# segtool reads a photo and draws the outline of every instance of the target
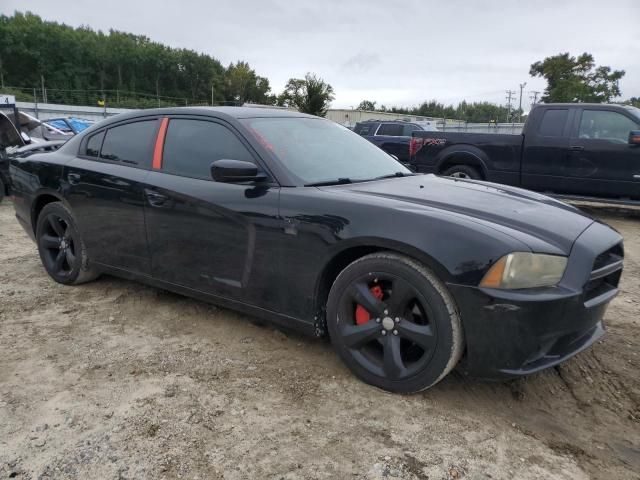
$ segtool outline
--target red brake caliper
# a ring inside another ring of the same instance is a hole
[[[371,318],[370,313],[362,305],[358,304],[356,308],[355,317],[356,325],[362,325],[368,322]],[[371,286],[370,290],[374,297],[381,301],[383,296],[383,292],[381,287],[378,285],[376,285],[372,287]]]

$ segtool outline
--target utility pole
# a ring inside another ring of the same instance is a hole
[[[35,115],[37,119],[39,119],[38,104],[37,89],[35,88],[33,88],[33,93],[35,105]]]
[[[511,116],[511,104],[512,96],[514,96],[516,92],[514,91],[508,90],[506,91],[507,95],[505,98],[506,98],[508,103],[507,104],[507,111],[508,109],[506,121],[508,123]]]
[[[522,103],[522,94],[523,90],[526,85],[526,82],[519,84],[520,89],[519,102],[518,118],[519,122],[517,123],[521,123]]]
[[[532,104],[536,104],[538,96],[541,92],[537,91],[531,91],[530,94],[531,94],[530,97],[529,97],[532,102]]]
[[[46,93],[44,76],[42,74],[41,77],[41,83],[42,93],[43,103],[47,103],[47,98]]]

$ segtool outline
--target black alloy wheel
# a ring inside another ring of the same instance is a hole
[[[409,258],[388,253],[370,255],[351,264],[340,274],[331,291],[329,298],[327,321],[332,341],[341,357],[356,375],[369,383],[391,391],[402,392],[412,392],[422,390],[436,383],[448,373],[459,360],[462,350],[462,331],[458,314],[453,302],[445,287],[430,270]]]
[[[70,275],[76,265],[77,260],[75,243],[69,223],[66,220],[55,213],[49,213],[44,219],[43,230],[39,239],[39,244],[41,247],[46,268],[50,272],[58,276],[66,276]]]
[[[81,237],[77,229],[71,212],[60,202],[53,202],[46,205],[40,213],[37,220],[36,235],[37,244],[41,260],[46,271],[55,281],[65,284],[80,284],[96,278],[97,274],[89,266],[85,248]]]

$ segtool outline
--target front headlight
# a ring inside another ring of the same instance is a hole
[[[526,252],[514,252],[503,257],[494,264],[485,275],[480,283],[480,287],[507,289],[521,289],[556,285],[562,279],[567,263],[567,257],[543,254],[537,254]]]

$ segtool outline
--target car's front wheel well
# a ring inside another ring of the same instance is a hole
[[[37,199],[33,202],[31,220],[32,228],[35,235],[36,229],[37,221],[40,214],[43,208],[48,204],[54,202],[60,201],[56,196],[49,194],[43,194],[36,198]]]

